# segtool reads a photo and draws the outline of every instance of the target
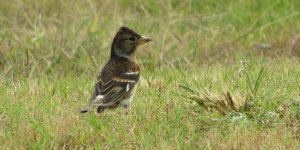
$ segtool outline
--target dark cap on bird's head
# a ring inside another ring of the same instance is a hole
[[[137,47],[138,46],[148,42],[152,41],[152,39],[144,36],[142,36],[131,29],[127,27],[123,26],[122,26],[116,34],[113,40],[112,47],[112,54],[110,55],[114,56],[116,55],[122,57],[129,56],[134,53]]]

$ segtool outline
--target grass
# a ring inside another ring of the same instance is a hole
[[[98,0],[78,1],[52,1],[15,0],[0,2],[0,73],[0,149],[161,149],[297,149],[300,145],[300,94],[300,38],[299,34],[300,28],[299,13],[300,2],[292,0],[258,1],[229,0],[225,1],[168,0],[164,1],[127,0],[111,1]],[[138,53],[140,63],[142,67],[142,77],[129,115],[124,115],[124,109],[109,110],[100,115],[93,113],[83,115],[79,113],[80,107],[86,104],[90,96],[94,82],[101,68],[108,59],[111,41],[115,33],[121,25],[126,25],[145,35],[154,38],[153,42],[141,47]]]

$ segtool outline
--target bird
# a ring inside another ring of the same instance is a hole
[[[147,36],[142,36],[136,32],[129,28],[125,26],[121,26],[117,32],[115,36],[111,45],[111,52],[110,57],[108,61],[103,68],[100,73],[95,84],[95,88],[91,98],[89,104],[81,109],[81,113],[91,112],[97,108],[97,113],[101,113],[107,109],[111,109],[119,107],[122,107],[126,109],[126,114],[128,113],[131,102],[136,90],[138,82],[140,78],[140,67],[137,60],[136,55],[137,47],[146,43],[147,43],[153,40]]]

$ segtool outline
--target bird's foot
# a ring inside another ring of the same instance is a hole
[[[125,109],[125,114],[128,115],[130,110],[130,106],[129,105],[125,105],[123,106]]]

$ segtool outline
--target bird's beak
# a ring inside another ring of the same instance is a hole
[[[152,41],[152,39],[148,37],[142,36],[141,37],[138,41],[138,43],[137,41],[138,45],[141,45],[148,42]]]

